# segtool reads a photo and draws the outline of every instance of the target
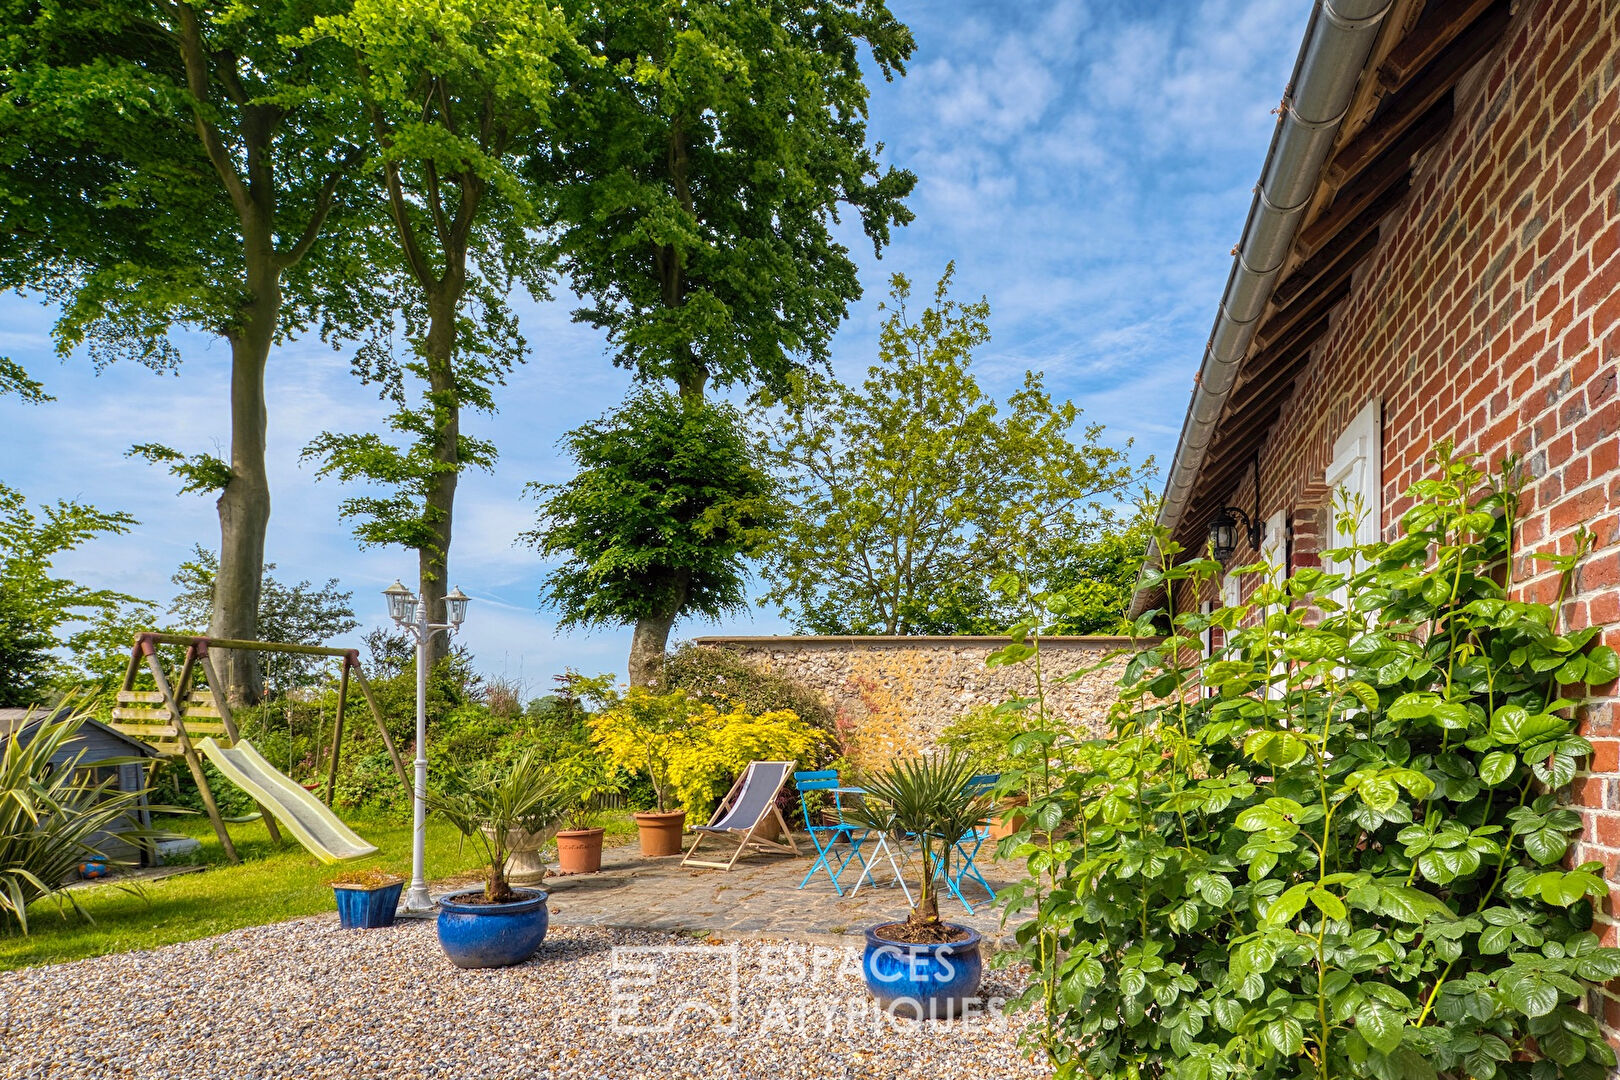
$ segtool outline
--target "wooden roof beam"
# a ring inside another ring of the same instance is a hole
[[[1285,278],[1274,293],[1274,302],[1280,306],[1285,305],[1307,288],[1316,285],[1345,249],[1354,246],[1370,233],[1376,232],[1382,220],[1404,199],[1410,188],[1409,173],[1370,204],[1309,259],[1302,263]]]
[[[1376,75],[1378,83],[1388,90],[1396,90],[1409,81],[1413,75],[1431,61],[1465,29],[1498,0],[1443,0],[1430,6],[1412,27],[1393,47],[1378,68]]]
[[[1301,232],[1298,241],[1303,250],[1313,255],[1380,196],[1408,177],[1413,158],[1442,135],[1449,126],[1453,115],[1453,98],[1448,94],[1365,168],[1348,180],[1327,209]]]
[[[1398,90],[1385,99],[1376,115],[1360,133],[1341,148],[1328,165],[1327,180],[1335,186],[1359,171],[1391,145],[1422,118],[1428,109],[1448,93],[1471,67],[1491,51],[1500,39],[1511,19],[1509,0],[1496,0],[1475,21],[1463,27],[1429,64]]]

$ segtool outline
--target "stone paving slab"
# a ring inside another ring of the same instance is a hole
[[[549,876],[541,886],[548,891],[554,924],[656,930],[699,935],[817,939],[844,938],[859,940],[867,927],[904,918],[910,907],[903,892],[891,882],[886,863],[874,872],[878,885],[866,884],[850,896],[857,869],[854,864],[841,877],[845,895],[839,897],[821,870],[800,890],[814,855],[745,854],[731,871],[679,866],[681,857],[643,858],[634,843],[604,850],[602,871],[593,875]],[[970,915],[953,894],[940,896],[940,917],[978,930],[991,949],[1010,939],[1015,923],[1003,928],[1000,912],[977,884],[970,881],[963,889],[975,910]],[[1006,884],[1012,874],[989,859],[988,845],[980,854],[979,869],[994,888]],[[806,835],[795,836],[801,851],[814,852]]]

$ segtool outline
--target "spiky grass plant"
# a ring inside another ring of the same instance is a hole
[[[168,834],[141,827],[139,814],[146,787],[131,792],[118,789],[116,766],[145,761],[135,757],[87,760],[84,746],[53,764],[53,759],[71,746],[89,716],[76,711],[57,719],[28,720],[11,733],[0,747],[0,925],[13,923],[25,934],[29,933],[28,906],[38,900],[51,897],[89,918],[72,893],[63,889],[79,865],[87,861],[103,861],[110,865],[128,865],[128,860],[110,857],[105,849],[110,838],[146,851]],[[114,768],[114,776],[97,781],[91,765]],[[149,810],[173,812],[174,808],[152,806]]]
[[[937,883],[950,874],[951,854],[960,838],[988,821],[994,804],[988,792],[968,788],[974,769],[972,759],[957,750],[923,757],[902,759],[864,782],[865,796],[851,808],[851,818],[862,826],[892,835],[909,835],[918,838],[921,860],[917,901],[906,922],[919,941],[946,940],[939,917]]]

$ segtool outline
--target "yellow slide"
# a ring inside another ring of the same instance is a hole
[[[196,746],[225,776],[248,793],[292,832],[303,845],[322,862],[329,863],[368,856],[378,849],[356,834],[311,793],[276,769],[246,740],[237,741],[231,749],[222,748],[213,738],[204,738]]]

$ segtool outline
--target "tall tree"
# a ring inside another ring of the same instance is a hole
[[[275,343],[317,322],[330,332],[372,307],[365,294],[367,264],[333,242],[362,157],[363,117],[319,89],[353,67],[351,53],[332,42],[295,43],[315,16],[339,10],[344,0],[204,4],[174,0],[0,0],[8,32],[0,39],[0,212],[0,233],[11,240],[0,254],[0,287],[36,289],[62,306],[55,339],[63,355],[84,344],[97,364],[128,356],[161,369],[178,363],[169,329],[182,325],[220,336],[230,347],[230,457],[201,462],[186,481],[217,484],[222,555],[209,632],[218,637],[253,637],[271,499],[266,468],[265,368]],[[222,673],[232,697],[250,701],[259,694],[259,676],[251,653],[223,653]],[[155,446],[156,457],[174,462],[180,453]]]
[[[544,555],[564,560],[548,577],[543,598],[562,615],[561,625],[635,625],[628,673],[631,686],[651,685],[659,680],[671,626],[682,613],[715,617],[745,604],[744,560],[762,550],[779,519],[771,478],[757,465],[735,410],[647,388],[599,420],[570,432],[563,441],[580,471],[568,483],[530,487],[543,500],[539,525],[522,536]]]
[[[916,183],[912,173],[879,164],[881,146],[868,145],[865,51],[885,81],[903,73],[915,41],[882,0],[770,0],[741,4],[718,0],[565,0],[565,8],[590,54],[574,63],[555,110],[557,139],[533,167],[554,193],[550,220],[573,290],[585,299],[573,317],[606,331],[615,362],[649,381],[670,380],[685,400],[700,403],[710,387],[761,385],[781,390],[796,370],[825,364],[831,336],[861,293],[856,264],[832,232],[841,212],[853,213],[877,253],[888,243],[891,227],[913,219],[904,202]],[[667,603],[635,620],[635,670],[662,656],[672,619],[703,607],[687,600],[678,575],[655,586]]]
[[[329,578],[320,588],[305,579],[289,586],[274,577],[275,563],[266,563],[261,587],[258,620],[262,640],[303,645],[324,645],[359,626],[352,607],[353,592],[341,589],[337,578]],[[180,591],[172,598],[168,612],[178,620],[176,633],[198,633],[208,622],[218,577],[218,560],[214,553],[198,545],[170,578]],[[328,657],[293,654],[275,654],[264,657],[266,683],[272,693],[312,684],[332,664]]]
[[[557,76],[556,56],[573,45],[565,19],[557,9],[523,0],[445,0],[433,5],[401,5],[394,0],[356,0],[348,12],[317,20],[306,40],[334,40],[355,53],[361,78],[356,88],[339,82],[336,93],[357,90],[357,106],[369,119],[378,196],[391,222],[388,257],[403,279],[403,319],[410,357],[402,361],[392,352],[392,317],[358,355],[356,368],[365,380],[378,383],[396,410],[389,422],[404,446],[376,433],[322,434],[304,453],[323,462],[320,474],[392,488],[388,496],[360,496],[344,500],[342,514],[357,519],[356,534],[364,544],[395,544],[418,552],[420,593],[433,620],[443,621],[457,482],[464,468],[491,468],[496,448],[461,432],[462,407],[494,412],[494,389],[527,351],[504,297],[514,279],[543,296],[549,248],[530,231],[541,223],[540,208],[520,168],[549,136],[548,110]],[[406,374],[426,387],[420,405],[409,404]],[[435,663],[449,654],[449,638],[437,636],[432,645]]]
[[[878,356],[860,389],[828,379],[803,379],[762,433],[791,505],[781,540],[767,555],[768,596],[796,626],[819,633],[987,632],[998,620],[990,580],[1003,569],[1025,570],[1044,547],[1060,540],[1093,536],[1113,520],[1113,504],[1145,480],[1152,463],[1134,467],[1125,450],[1104,445],[1102,425],[1078,426],[1081,411],[1071,402],[1054,403],[1037,374],[1029,373],[1002,413],[969,371],[974,350],[989,340],[987,300],[963,304],[949,297],[954,263],[937,283],[930,306],[913,315],[910,282],[895,274]]]
[[[123,512],[105,512],[77,502],[61,501],[35,512],[20,493],[0,483],[0,706],[17,707],[40,703],[54,680],[67,671],[53,650],[67,643],[61,631],[75,621],[110,614],[134,599],[108,590],[92,589],[53,574],[54,558],[100,535],[125,533],[135,520]]]

